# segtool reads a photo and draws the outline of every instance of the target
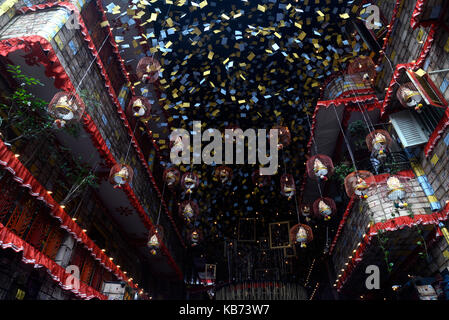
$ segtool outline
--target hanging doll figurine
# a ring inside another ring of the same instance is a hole
[[[188,173],[183,176],[182,184],[185,189],[187,194],[192,193],[193,191],[198,185],[199,184],[197,176],[194,174],[193,174]]]
[[[301,208],[302,217],[303,215],[308,223],[311,219],[310,217],[311,213],[311,207],[308,205],[302,205]]]
[[[191,223],[191,221],[194,215],[194,211],[190,203],[188,203],[184,206],[183,211],[183,215],[187,223]]]
[[[62,95],[59,99],[55,105],[54,110],[56,114],[59,118],[54,121],[55,126],[59,128],[60,128],[64,127],[67,122],[71,120],[75,117],[75,113],[77,109],[76,103],[68,101],[68,95]]]
[[[168,170],[165,177],[166,179],[167,186],[171,187],[175,185],[178,181],[178,177],[176,175],[174,171]]]
[[[219,173],[219,177],[220,181],[224,184],[224,183],[228,182],[229,179],[228,172],[225,167],[224,167],[220,169]]]
[[[196,230],[192,232],[191,236],[191,240],[192,244],[190,245],[194,246],[198,245],[199,239],[199,234]]]
[[[365,180],[359,177],[358,179],[357,177],[357,182],[354,189],[354,194],[358,196],[362,199],[367,199],[368,197],[367,192],[369,187]]]
[[[382,133],[378,132],[379,133],[376,133],[372,141],[372,150],[374,157],[378,159],[378,160],[382,160],[386,158],[387,139],[386,138]]]
[[[318,205],[319,209],[319,213],[323,216],[325,221],[327,221],[331,219],[332,209],[329,205],[324,202],[325,201],[320,200],[319,204]]]
[[[394,203],[395,208],[404,208],[408,206],[408,203],[404,201],[405,195],[406,197],[406,192],[403,185],[397,177],[393,176],[387,179],[387,185],[389,190],[387,194],[389,199],[393,201]]]
[[[326,181],[327,179],[328,169],[317,157],[314,162],[314,167],[313,169],[315,174],[318,178]]]
[[[136,99],[133,104],[133,108],[134,116],[136,117],[140,117],[144,116],[147,110],[141,99]]]
[[[125,184],[128,180],[129,176],[128,168],[125,166],[123,166],[118,172],[114,174],[113,179],[117,187],[118,186]]]
[[[160,247],[159,246],[159,242],[156,233],[150,237],[150,239],[147,244],[150,249],[150,253],[153,255],[157,255],[155,254],[157,253],[156,248]]]
[[[306,231],[305,228],[301,227],[299,227],[297,232],[296,235],[296,242],[301,244],[302,249],[303,248],[307,247],[306,243],[308,239],[308,236]]]

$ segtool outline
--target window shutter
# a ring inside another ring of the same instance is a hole
[[[390,115],[390,120],[404,148],[420,145],[426,143],[428,140],[428,136],[427,136],[414,116],[409,110],[406,110],[396,113]]]

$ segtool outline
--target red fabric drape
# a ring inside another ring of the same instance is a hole
[[[0,247],[3,249],[10,248],[17,252],[22,252],[22,261],[27,264],[33,264],[34,268],[45,268],[51,277],[59,286],[65,290],[68,290],[74,293],[78,298],[87,299],[98,298],[102,300],[107,300],[107,296],[103,295],[89,286],[81,282],[79,289],[71,288],[65,284],[71,283],[66,281],[69,275],[69,274],[65,272],[65,269],[60,266],[23,240],[7,229],[4,225],[0,223]]]

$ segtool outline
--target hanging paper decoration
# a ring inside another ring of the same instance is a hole
[[[295,194],[296,190],[295,182],[293,176],[290,174],[285,174],[281,176],[280,180],[281,190],[281,194],[288,197],[289,201]]]
[[[200,242],[202,238],[202,233],[199,229],[195,229],[187,233],[189,244],[193,247],[197,246]]]
[[[403,177],[396,176],[392,176],[387,179],[386,183],[387,187],[387,196],[389,200],[393,201],[395,208],[405,208],[409,206],[405,199],[407,192],[406,193],[407,178]]]
[[[161,66],[159,62],[155,59],[151,57],[143,57],[138,63],[136,71],[138,77],[140,81],[142,81],[144,84],[153,83],[157,81],[159,77],[159,71],[161,70]]]
[[[293,243],[300,244],[302,248],[303,248],[307,247],[307,243],[310,243],[313,239],[313,233],[311,227],[305,224],[295,224],[290,230],[290,242]]]
[[[151,109],[151,105],[148,100],[147,98],[140,96],[133,96],[128,105],[128,114],[134,117],[141,118],[147,118],[150,114]]]
[[[309,177],[315,179],[322,180],[326,181],[333,173],[334,169],[333,163],[331,158],[326,155],[318,154],[308,159],[306,166]]]
[[[179,214],[181,215],[188,226],[192,226],[194,219],[198,216],[199,212],[199,208],[197,203],[195,201],[191,200],[185,200],[180,204],[179,209]]]
[[[376,69],[375,65],[373,61],[370,57],[365,56],[361,56],[356,58],[349,64],[347,72],[349,74],[360,74],[360,72],[363,76],[363,79],[366,80],[373,82],[376,75]]]
[[[271,176],[269,175],[261,175],[259,170],[255,170],[252,175],[252,179],[254,184],[260,188],[269,185],[271,181]]]
[[[291,142],[291,136],[290,132],[288,128],[284,126],[280,126],[278,125],[273,127],[273,129],[278,129],[278,139],[277,146],[278,150],[280,150],[288,146]]]
[[[314,201],[313,207],[315,215],[323,217],[325,221],[326,221],[330,220],[332,215],[337,212],[336,211],[336,205],[333,199],[326,197],[322,197],[324,198],[318,198],[318,199]]]
[[[171,168],[165,169],[163,174],[163,178],[168,187],[170,187],[171,188],[176,186],[179,182],[180,178],[180,174],[179,170],[173,167]]]
[[[215,178],[223,184],[230,182],[232,179],[233,174],[232,169],[226,166],[220,166],[216,168],[214,174]]]
[[[190,172],[185,172],[187,173],[184,173],[181,180],[181,184],[182,188],[187,192],[185,193],[192,193],[194,189],[196,189],[199,185],[199,180],[198,176],[194,173]]]
[[[150,232],[148,240],[147,245],[150,250],[151,255],[156,255],[160,247],[160,244],[163,238],[164,233],[163,231],[163,227],[159,225],[156,225]]]
[[[366,136],[366,143],[368,148],[372,153],[373,156],[379,160],[385,160],[388,148],[391,144],[392,140],[390,135],[387,131],[383,130],[374,130]]]
[[[116,164],[111,168],[109,178],[110,183],[116,188],[121,186],[127,183],[131,183],[133,176],[133,172],[132,168],[128,165],[124,164]]]
[[[310,218],[312,211],[311,206],[309,204],[305,204],[304,203],[300,204],[300,209],[301,215],[305,217],[307,222],[311,220]]]
[[[400,86],[397,91],[397,97],[402,106],[406,108],[413,108],[417,111],[420,112],[423,107],[422,100],[423,100],[421,95],[411,81]]]
[[[347,193],[348,197],[352,197],[354,195],[361,199],[367,199],[368,197],[367,193],[374,179],[373,175],[368,171],[360,170],[351,173],[346,177],[344,181],[346,193]]]
[[[79,121],[84,113],[84,105],[81,100],[74,95],[70,93],[66,92],[58,92],[51,100],[48,106],[48,113],[55,119],[54,122],[55,127],[60,128],[64,127],[67,123],[72,122]]]

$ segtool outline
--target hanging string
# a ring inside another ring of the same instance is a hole
[[[165,179],[164,181],[162,193],[160,204],[159,208],[158,215],[156,223],[156,225],[159,225],[160,216],[161,212],[163,199],[165,191],[166,183]]]
[[[313,134],[314,133],[310,132],[313,144],[315,151],[315,155],[319,154],[318,153],[317,145]],[[321,189],[320,180],[317,180],[317,184],[319,192],[321,198],[323,198],[323,194]],[[310,130],[312,130],[312,128],[309,117],[308,113],[306,113],[307,117],[307,119]]]
[[[93,64],[96,60],[99,54],[103,47],[110,35],[110,32],[105,38],[102,44],[94,57],[90,63],[90,64],[88,68],[80,81],[77,86],[75,90],[75,92],[77,92],[81,85],[88,73]]]
[[[135,132],[137,127],[138,127],[138,123],[136,120],[136,124],[133,131],[133,134],[130,141],[128,147],[127,152],[126,154],[124,163],[126,164],[130,149],[132,142],[132,137],[134,137]]]

